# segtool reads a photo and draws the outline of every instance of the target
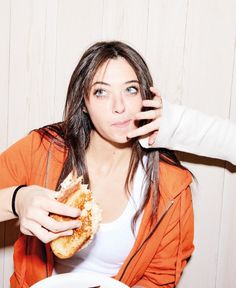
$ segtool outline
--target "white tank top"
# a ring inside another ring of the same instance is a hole
[[[68,259],[60,259],[55,257],[55,262],[53,275],[63,273],[82,271],[86,271],[95,272],[109,276],[115,275],[118,271],[131,250],[134,244],[141,221],[142,215],[139,216],[135,226],[135,234],[132,233],[131,225],[132,219],[134,215],[141,203],[143,195],[143,185],[144,172],[141,164],[139,164],[134,178],[134,182],[132,194],[132,197],[129,197],[128,203],[125,209],[119,218],[112,222],[106,223],[101,223],[98,231],[89,246],[81,250],[72,257]]]

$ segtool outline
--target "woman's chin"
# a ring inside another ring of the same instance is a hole
[[[112,139],[111,140],[111,141],[114,145],[122,147],[126,147],[131,146],[134,140],[129,138],[126,136],[122,137],[115,137]]]
[[[93,135],[91,134],[92,137],[90,138],[92,141],[93,136],[99,135],[99,138],[108,143],[112,144],[113,146],[120,147],[127,147],[131,146],[134,140],[134,139],[129,138],[127,137],[127,133],[110,133],[109,136],[107,132],[106,135],[98,133],[93,133]]]

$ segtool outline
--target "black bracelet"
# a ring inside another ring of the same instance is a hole
[[[11,202],[12,206],[12,211],[15,216],[18,217],[18,215],[15,208],[15,201],[17,193],[19,190],[20,189],[27,186],[28,185],[21,185],[17,187],[14,191],[12,197],[12,204]]]

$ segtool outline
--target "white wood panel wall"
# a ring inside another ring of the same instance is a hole
[[[95,41],[116,39],[126,41],[139,51],[147,61],[156,84],[163,96],[173,101],[236,121],[236,0],[96,0],[92,1],[72,0],[0,0],[0,152],[32,129],[61,119],[69,78],[82,52]],[[193,188],[196,230],[195,235],[195,251],[178,287],[205,288],[236,288],[236,227],[234,219],[236,218],[236,168],[225,162],[181,153],[180,157],[193,172],[198,182]],[[12,271],[12,245],[17,234],[16,223],[0,223],[0,287],[9,288],[9,278]]]

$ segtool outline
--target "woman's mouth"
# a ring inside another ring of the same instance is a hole
[[[119,121],[113,123],[112,126],[116,127],[117,128],[125,128],[129,126],[131,121],[130,118],[129,120]]]

